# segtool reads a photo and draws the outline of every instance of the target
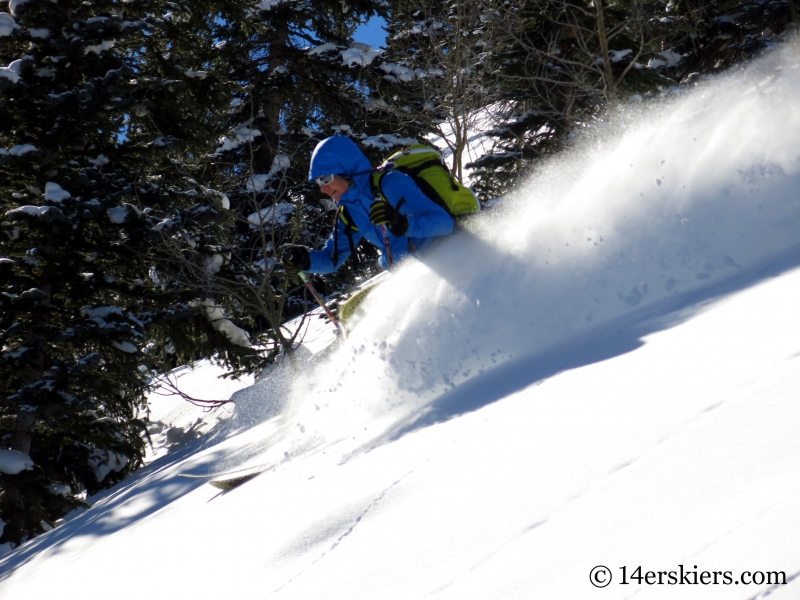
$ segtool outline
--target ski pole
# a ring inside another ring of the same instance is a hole
[[[387,229],[385,225],[381,225],[381,229],[383,236],[384,243],[387,251],[387,257],[390,268],[393,266],[393,259],[390,242],[388,238]]]
[[[329,309],[326,304],[304,272],[301,270],[298,274],[301,279],[304,283],[311,294],[317,302],[323,309],[338,331],[343,331],[338,320]]]

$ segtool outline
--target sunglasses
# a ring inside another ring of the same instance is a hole
[[[330,184],[334,181],[335,175],[331,174],[325,175],[319,177],[314,180],[320,187],[325,186]]]

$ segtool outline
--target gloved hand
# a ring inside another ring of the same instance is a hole
[[[378,200],[372,204],[371,208],[370,217],[371,222],[376,225],[385,225],[394,236],[399,237],[405,235],[408,229],[408,218],[402,214],[386,200]]]
[[[300,272],[309,269],[311,264],[310,254],[308,249],[302,246],[292,246],[283,251],[281,262],[286,272],[290,274],[296,274]]]

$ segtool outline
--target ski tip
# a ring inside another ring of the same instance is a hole
[[[245,475],[231,478],[213,480],[209,482],[211,485],[225,492],[232,490],[253,479],[262,473],[261,471]]]

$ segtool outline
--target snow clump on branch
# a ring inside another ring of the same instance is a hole
[[[108,41],[104,41],[97,45],[91,45],[87,46],[84,50],[84,54],[87,55],[91,53],[99,54],[104,51],[110,50],[115,44],[115,42],[107,40]]]
[[[367,44],[354,42],[349,49],[340,52],[344,64],[350,67],[359,66],[363,67],[371,64],[377,56],[381,54],[383,50],[374,48]]]
[[[24,58],[22,59],[18,59],[12,62],[8,65],[4,67],[0,66],[0,78],[4,78],[10,80],[12,84],[19,82],[20,72]]]
[[[38,150],[35,146],[28,144],[23,144],[21,145],[17,145],[8,150],[0,148],[0,156],[4,156],[6,155],[18,157],[30,152],[34,152]]]
[[[289,156],[283,154],[279,154],[274,157],[272,166],[268,174],[256,174],[249,178],[245,187],[246,191],[254,193],[260,193],[264,191],[269,191],[268,186],[273,179],[281,172],[287,170],[291,166],[291,162]]]
[[[214,151],[215,156],[220,154],[237,148],[243,144],[254,141],[256,137],[263,135],[259,129],[249,127],[252,123],[252,119],[234,128],[230,137],[224,136],[219,140],[222,145]]]
[[[261,11],[269,11],[274,7],[293,1],[291,0],[263,0],[254,6]]]
[[[266,225],[276,225],[280,226],[288,224],[288,219],[293,213],[295,209],[294,205],[290,203],[279,203],[273,206],[265,208],[258,212],[250,214],[247,219],[252,228],[260,228]]]
[[[251,345],[248,332],[240,328],[225,317],[224,309],[211,300],[207,299],[201,302],[192,302],[191,305],[196,306],[200,306],[204,309],[206,317],[214,329],[221,332],[235,344],[244,347],[251,347]]]
[[[413,138],[403,138],[390,134],[382,134],[375,136],[367,137],[361,141],[361,144],[366,147],[375,148],[382,150],[387,150],[396,147],[404,147],[417,143]]]
[[[34,465],[33,461],[27,454],[15,450],[5,449],[0,449],[0,473],[8,475],[15,475],[25,470],[32,470]]]
[[[16,24],[16,22],[11,14],[3,12],[0,15],[0,37],[8,36],[12,35],[15,29],[20,29],[20,26]]]
[[[44,199],[51,202],[60,203],[71,197],[71,194],[56,183],[52,182],[46,182],[45,188]]]
[[[10,0],[9,5],[9,10],[12,15],[17,16],[18,14],[18,9],[21,5],[25,4],[27,0]]]

